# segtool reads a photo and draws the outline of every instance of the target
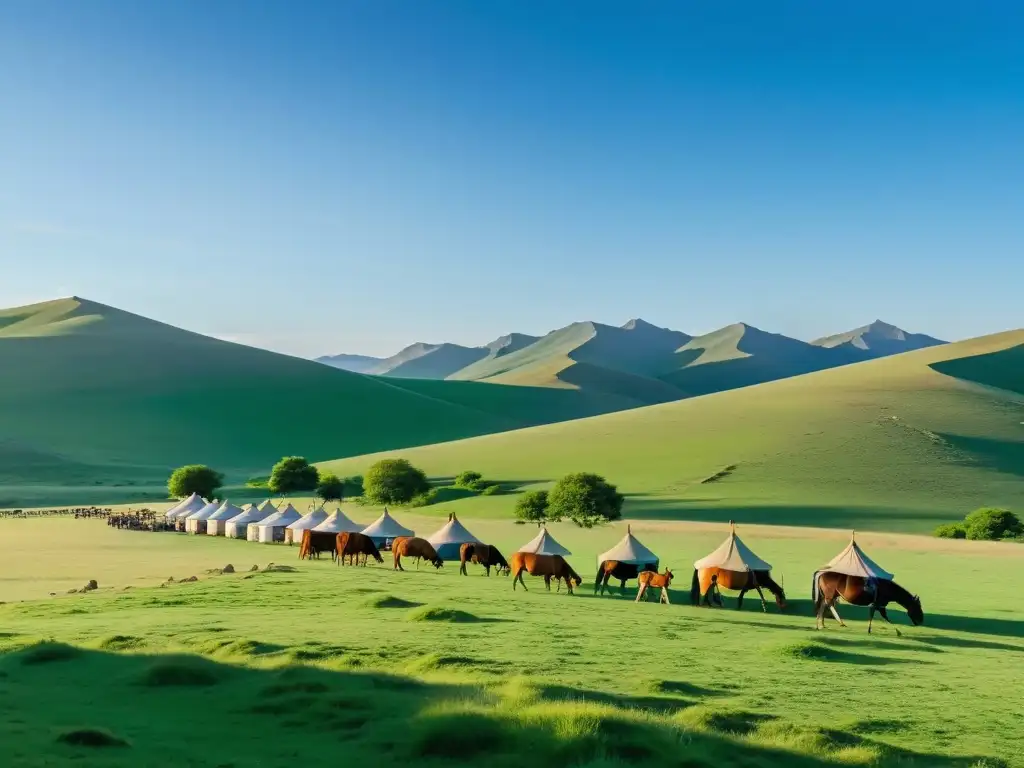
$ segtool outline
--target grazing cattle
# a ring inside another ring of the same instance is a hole
[[[609,579],[614,578],[619,580],[621,593],[625,594],[627,581],[638,577],[641,572],[647,572],[656,571],[656,566],[652,564],[646,564],[642,566],[611,560],[602,562],[598,569],[594,587],[595,595],[600,588],[600,594],[604,595]]]
[[[786,608],[786,600],[783,588],[773,580],[769,571],[765,570],[749,571],[734,571],[715,567],[694,570],[691,588],[691,602],[695,605],[703,604],[709,606],[714,602],[720,607],[724,607],[719,589],[738,590],[737,610],[741,610],[744,594],[750,590],[756,590],[761,600],[763,612],[767,612],[765,599],[761,587],[767,588],[773,595],[780,611]]]
[[[582,579],[560,555],[540,555],[529,553],[517,552],[513,554],[510,568],[513,575],[513,586],[515,591],[517,581],[526,589],[523,577],[524,570],[533,576],[542,576],[549,592],[552,577],[558,580],[565,579],[567,586],[568,594],[573,594],[573,582],[578,586],[582,584]]]
[[[812,590],[816,619],[816,629],[824,629],[826,609],[830,611],[841,626],[846,626],[840,617],[835,606],[840,598],[853,605],[869,607],[868,633],[871,633],[873,618],[876,611],[892,626],[886,610],[888,603],[895,602],[905,609],[913,625],[917,626],[923,623],[924,619],[920,598],[888,579],[870,579],[827,571],[815,572]],[[893,624],[897,636],[901,634]]]
[[[468,576],[466,566],[468,562],[479,564],[485,567],[486,576],[489,576],[491,567],[495,567],[499,573],[507,576],[510,571],[510,566],[500,551],[493,545],[471,542],[466,542],[460,548],[460,573]]]
[[[344,532],[336,535],[336,552],[338,565],[343,564],[344,558],[348,556],[352,565],[359,564],[359,555],[363,555],[362,565],[366,565],[368,556],[373,556],[378,563],[383,563],[383,559],[375,543],[371,538],[360,533],[352,532]]]
[[[330,552],[333,560],[336,556],[336,537],[335,533],[314,531],[310,529],[306,529],[302,531],[302,536],[299,554],[299,559],[311,559],[315,557],[319,559],[321,552]]]
[[[415,558],[417,569],[422,558],[433,565],[437,570],[443,566],[443,562],[435,549],[427,540],[416,537],[396,537],[392,543],[394,570],[404,570],[401,564],[401,557]]]
[[[651,588],[661,588],[661,593],[659,599],[659,603],[670,604],[668,589],[673,579],[673,573],[667,568],[663,574],[650,571],[645,571],[639,574],[638,579],[639,587],[635,602],[639,602],[642,597],[649,601],[650,597],[648,591]]]

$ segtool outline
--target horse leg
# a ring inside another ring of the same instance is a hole
[[[646,592],[647,586],[645,583],[641,583],[639,587],[637,595],[634,602],[639,602]]]
[[[739,593],[737,600],[737,610],[741,610],[742,606],[743,599],[746,593],[747,589],[742,589]]]
[[[550,591],[550,586],[551,576],[549,575],[545,575],[544,578],[545,584],[547,591]]]
[[[823,595],[819,593],[815,606],[816,630],[824,629],[824,617],[825,605]]]
[[[828,606],[832,613],[835,618],[842,628],[847,626],[845,624],[839,615],[837,610],[835,604],[838,599],[838,595],[828,602]]]
[[[460,575],[467,575],[466,566],[466,561],[463,560],[460,565]]]
[[[760,586],[756,586],[755,588],[759,595],[761,602],[762,608],[764,613],[767,613],[766,602],[762,590]]]
[[[620,591],[622,595],[626,595],[626,586],[627,580],[625,579],[620,579]]]
[[[896,625],[891,621],[887,615],[886,607],[882,606],[878,606],[877,609],[879,613],[887,623],[891,625],[894,629],[898,637],[902,636],[900,631]],[[870,621],[869,624],[870,627]]]
[[[661,596],[659,602],[662,602],[667,605],[670,604],[669,596],[667,587],[662,587]]]
[[[513,587],[515,592],[517,581],[523,585],[524,589],[528,591],[522,578],[522,574],[524,569],[519,569],[515,574],[513,580]]]

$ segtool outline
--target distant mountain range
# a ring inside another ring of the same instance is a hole
[[[739,323],[696,337],[680,331],[662,328],[637,318],[619,327],[588,321],[574,323],[539,337],[513,333],[476,348],[449,343],[432,344],[416,343],[385,359],[343,354],[318,358],[318,362],[359,373],[398,378],[473,381],[543,387],[572,388],[626,399],[637,405],[665,402],[750,385],[946,343],[928,335],[909,333],[880,320],[848,332],[828,336],[809,343]]]

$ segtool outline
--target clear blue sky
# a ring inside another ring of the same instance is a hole
[[[483,343],[510,330],[538,333],[584,318],[619,324],[633,316],[694,333],[739,320],[806,339],[883,318],[908,329],[956,339],[1024,325],[1024,6],[1016,2],[629,2],[512,0],[311,2],[63,2],[7,0],[0,7],[0,307],[76,294],[199,331],[304,355],[343,351],[387,354],[412,341]]]

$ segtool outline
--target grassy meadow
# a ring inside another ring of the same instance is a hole
[[[901,639],[882,622],[869,637],[861,611],[842,606],[849,628],[815,632],[808,601],[811,572],[844,546],[848,532],[745,525],[738,532],[787,586],[791,607],[783,614],[748,599],[743,611],[700,609],[688,605],[690,564],[722,541],[726,527],[704,523],[634,522],[633,531],[679,575],[670,607],[592,594],[596,555],[623,536],[624,524],[586,531],[561,524],[551,528],[586,581],[576,596],[544,591],[542,580],[527,578],[528,592],[514,591],[508,578],[444,569],[338,568],[329,561],[299,562],[294,548],[186,535],[116,531],[95,520],[0,520],[0,648],[0,735],[9,765],[156,766],[329,765],[341,760],[379,765],[521,764],[525,754],[535,766],[827,766],[831,765],[1022,766],[1021,709],[1010,700],[1024,685],[1024,609],[1005,597],[1024,575],[1024,549],[1018,545],[940,540],[892,534],[857,534],[866,550],[924,602],[925,626],[912,628],[897,607],[890,614],[904,632]],[[536,529],[496,520],[464,519],[471,531],[510,552],[533,536]],[[402,512],[399,519],[425,536],[443,521]],[[93,593],[64,595],[92,578],[101,586]],[[237,574],[207,573],[229,563]]]

